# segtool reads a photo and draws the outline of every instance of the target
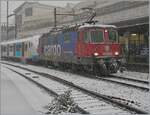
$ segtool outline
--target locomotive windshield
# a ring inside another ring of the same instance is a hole
[[[94,31],[88,31],[84,32],[84,40],[86,43],[90,43],[88,42],[93,43],[98,43],[103,41],[103,32],[98,30]]]
[[[113,42],[116,42],[118,38],[118,36],[117,31],[113,30],[108,30],[109,40]]]

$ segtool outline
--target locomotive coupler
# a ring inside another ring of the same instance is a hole
[[[108,61],[108,69],[110,72],[111,73],[116,73],[118,71],[119,67],[119,65],[116,59],[111,59],[109,63]]]
[[[126,61],[125,58],[120,58],[122,59],[118,59],[117,62],[119,65],[119,69],[118,70],[122,73],[124,73],[122,72],[127,70],[125,66]]]

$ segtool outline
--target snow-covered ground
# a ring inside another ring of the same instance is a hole
[[[3,67],[1,67],[1,84],[2,82],[1,89],[1,115],[46,115],[43,113],[47,112],[47,108],[45,108],[48,103],[50,103],[53,98],[54,97],[51,97],[47,94],[42,92],[44,91],[38,87],[27,80],[21,77],[17,74]]]
[[[72,91],[72,96],[75,102],[76,103],[82,108],[87,111],[91,114],[96,115],[108,114],[111,113],[112,115],[121,114],[125,114],[123,115],[130,114],[130,112],[124,110],[114,106],[111,105],[113,104],[109,104],[103,101],[104,100],[99,100],[96,98],[94,98],[77,90],[71,88],[65,85],[61,84],[60,83],[47,78],[43,77],[40,75],[35,74],[31,72],[29,73],[31,74],[25,74],[29,72],[28,71],[14,67],[7,66],[8,67],[11,68],[16,71],[21,73],[21,74],[25,75],[30,78],[37,82],[54,91],[58,94],[62,94],[69,89],[70,90]],[[6,67],[6,66],[2,66],[2,67]],[[34,77],[35,76],[37,77]]]
[[[95,91],[102,94],[118,97],[126,99],[137,102],[136,104],[132,104],[132,106],[134,106],[140,108],[144,110],[149,111],[149,103],[150,101],[149,96],[149,92],[147,92],[132,88],[119,85],[120,84],[109,83],[104,81],[96,80],[88,78],[83,77],[79,75],[76,75],[71,73],[65,72],[61,72],[57,70],[50,69],[42,67],[35,66],[31,65],[24,65],[17,63],[13,63],[13,64],[28,68],[29,69],[36,71],[50,74],[61,78],[83,87],[90,90]],[[144,79],[143,74],[141,75],[137,73],[138,76]],[[135,75],[135,71],[132,75],[134,76]],[[127,76],[130,77],[130,75]]]

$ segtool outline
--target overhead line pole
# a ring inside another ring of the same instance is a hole
[[[8,0],[7,3],[7,36],[6,34],[7,38],[8,41],[8,25],[9,24],[8,20],[9,22],[8,17],[9,5]]]
[[[55,28],[57,23],[56,16],[56,8],[54,8],[54,26]]]
[[[62,13],[64,14],[59,13],[57,14],[56,8],[54,8],[54,26],[56,29],[57,23],[57,15],[67,15],[72,16],[76,16],[76,14],[66,13]]]

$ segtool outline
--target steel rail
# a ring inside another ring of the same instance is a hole
[[[131,87],[142,90],[149,91],[149,88],[147,87],[140,86],[133,84],[121,82],[109,79],[110,78],[99,77],[95,77],[98,79],[109,82],[114,83],[115,83],[127,86],[128,88],[130,86]]]
[[[109,77],[114,77],[115,78],[127,80],[135,82],[137,82],[145,84],[149,84],[149,82],[145,80],[141,80],[127,77],[122,77],[114,75],[109,75]]]

